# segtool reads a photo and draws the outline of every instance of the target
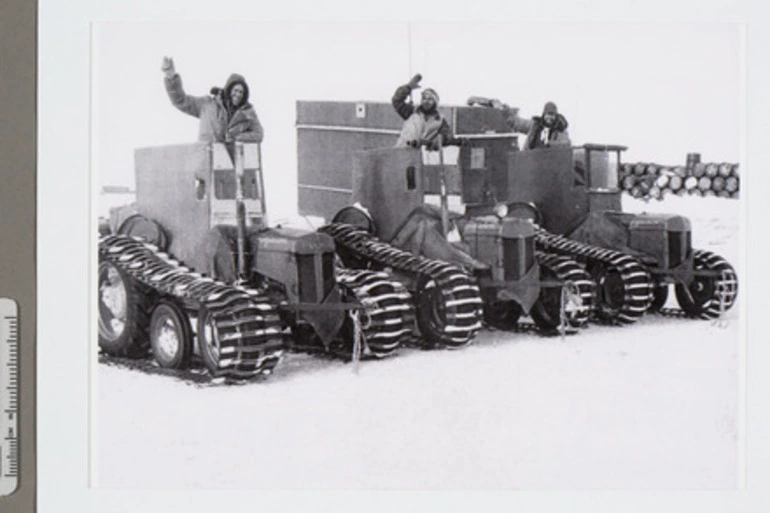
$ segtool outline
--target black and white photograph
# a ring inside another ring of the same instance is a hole
[[[740,369],[741,365],[741,28],[732,24],[364,23],[102,23],[92,26],[92,161],[98,197],[98,355],[94,351],[92,473],[96,488],[147,489],[559,490],[736,489],[741,483]]]
[[[68,8],[42,0],[39,20],[38,163],[39,403],[39,478],[41,511],[79,509],[98,513],[231,510],[300,511],[759,511],[767,451],[762,393],[767,355],[761,339],[763,185],[758,87],[770,80],[762,60],[763,25],[752,8],[707,1],[697,9],[675,2],[643,6],[520,2],[362,4],[291,2],[275,5],[168,0],[127,5],[80,0]]]

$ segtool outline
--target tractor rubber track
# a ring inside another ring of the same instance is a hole
[[[635,322],[648,310],[653,298],[653,283],[652,276],[644,265],[637,259],[624,253],[572,240],[563,236],[550,233],[540,227],[536,227],[536,243],[539,249],[546,252],[569,256],[580,262],[585,264],[588,269],[598,269],[602,268],[619,273],[623,288],[623,300],[616,313],[611,316],[610,322],[622,324],[630,324]],[[596,314],[600,317],[601,305],[597,305]],[[599,296],[598,292],[601,285],[597,283],[597,300]]]
[[[572,284],[581,299],[581,305],[573,305],[572,312],[567,314],[566,325],[564,329],[568,332],[575,332],[587,324],[594,309],[594,305],[596,300],[594,283],[589,274],[571,257],[557,254],[538,251],[537,256],[538,264],[551,270],[559,281]]]
[[[414,320],[414,312],[410,294],[402,284],[391,279],[387,273],[363,270],[337,269],[337,281],[365,308],[360,312],[361,333],[364,345],[364,354],[382,358],[394,352],[401,344],[402,339],[411,333]]]
[[[194,272],[154,246],[138,238],[122,235],[111,235],[99,239],[99,257],[116,265],[141,284],[167,297],[172,297],[184,304],[187,309],[204,307],[211,314],[220,345],[220,357],[217,369],[212,372],[213,378],[247,379],[260,374],[269,374],[279,361],[285,347],[281,321],[276,306],[271,303],[268,297],[255,290],[240,286],[228,285]]]
[[[333,223],[322,227],[318,230],[334,238],[336,244],[365,261],[370,262],[381,268],[388,267],[402,273],[411,275],[416,278],[424,277],[428,283],[435,283],[443,297],[444,328],[440,338],[440,344],[452,347],[459,347],[469,344],[482,326],[482,301],[480,291],[473,278],[457,266],[441,261],[419,256],[384,243],[365,231],[350,225],[341,223]],[[415,295],[422,291],[412,290]]]
[[[738,289],[738,279],[734,269],[724,258],[710,251],[693,249],[693,265],[695,270],[706,270],[719,272],[720,276],[714,283],[713,296],[704,303],[697,313],[687,313],[687,316],[707,320],[719,318],[722,314],[733,306],[737,297]]]

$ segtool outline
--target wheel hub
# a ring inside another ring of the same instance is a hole
[[[218,337],[215,336],[215,330],[212,324],[211,318],[207,318],[204,327],[202,335],[201,333],[202,339],[201,350],[207,352],[212,358],[214,360],[218,361],[220,354],[220,347]]]
[[[118,272],[113,268],[109,268],[106,273],[105,279],[100,283],[100,302],[109,314],[109,318],[105,320],[104,316],[100,315],[100,327],[103,335],[113,340],[120,336],[125,328],[127,317],[127,296],[125,286]]]
[[[158,329],[157,337],[158,345],[157,343],[158,348],[166,358],[172,359],[175,357],[179,349],[180,339],[178,331],[171,318],[165,317]]]
[[[618,308],[623,304],[624,294],[624,285],[622,277],[618,272],[609,272],[603,276],[600,282],[600,286],[602,303],[614,309]]]

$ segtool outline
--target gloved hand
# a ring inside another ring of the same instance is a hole
[[[419,148],[420,144],[420,141],[415,139],[413,140],[411,140],[407,141],[407,146],[413,148]]]
[[[471,146],[471,141],[467,138],[459,138],[454,137],[446,139],[444,144],[447,145],[457,146],[461,146],[466,147]]]
[[[417,89],[421,87],[419,83],[422,79],[422,75],[418,73],[414,75],[414,76],[407,84],[411,90]]]
[[[425,146],[430,151],[438,151],[440,148],[439,143],[437,139],[432,140],[422,139],[421,144]]]
[[[173,59],[169,57],[164,56],[163,59],[161,69],[164,73],[167,78],[172,78],[176,73],[175,71]]]

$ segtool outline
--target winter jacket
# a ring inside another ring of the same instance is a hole
[[[571,143],[567,129],[568,123],[565,117],[560,114],[556,114],[556,119],[552,128],[548,129],[545,125],[542,117],[533,117],[523,149],[534,149],[547,146],[566,145],[570,145]],[[543,141],[544,137],[543,130],[548,130],[547,134],[547,140]]]
[[[263,130],[253,106],[248,102],[249,90],[243,76],[234,73],[228,78],[224,89],[212,88],[212,95],[198,97],[187,95],[184,91],[181,78],[177,73],[171,78],[164,78],[166,89],[172,104],[181,111],[200,119],[199,134],[199,141],[214,142],[228,142],[232,140],[246,142],[263,142]],[[244,85],[244,97],[240,106],[234,109],[230,103],[229,96],[230,89],[237,83]]]
[[[426,113],[420,106],[416,107],[407,100],[412,89],[407,84],[397,88],[392,99],[392,104],[396,111],[405,121],[395,147],[404,147],[416,142],[427,141],[431,142],[431,149],[438,149],[438,143],[437,136],[441,133],[443,145],[458,143],[452,136],[451,129],[446,121],[437,110],[431,113]]]
[[[547,144],[543,143],[541,135],[545,127],[542,117],[534,117],[531,119],[523,118],[518,116],[519,109],[509,107],[505,104],[502,109],[504,117],[511,130],[518,133],[526,133],[527,137],[524,145],[524,149],[534,149],[539,147],[555,145],[569,145],[571,143],[567,129],[568,123],[565,117],[560,114],[556,114],[557,117],[553,128],[549,131]]]

